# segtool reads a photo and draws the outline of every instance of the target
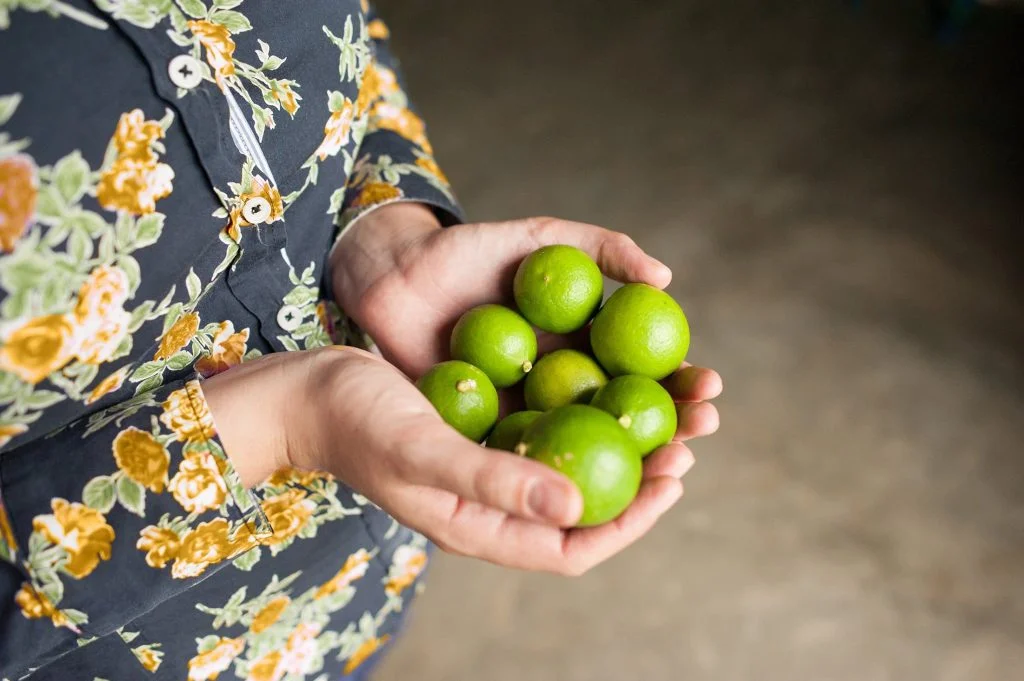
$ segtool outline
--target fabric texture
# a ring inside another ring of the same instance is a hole
[[[433,155],[423,122],[409,102],[385,24],[364,0],[304,0],[301,4],[248,0],[12,0],[0,8],[0,315],[0,679],[321,681],[362,674],[392,640],[426,567],[428,542],[328,475],[282,470],[256,489],[243,488],[220,442],[202,391],[203,379],[266,353],[305,350],[334,343],[365,345],[368,340],[334,303],[325,278],[329,252],[347,225],[381,204],[405,200],[427,204],[447,226],[462,220],[458,205]]]

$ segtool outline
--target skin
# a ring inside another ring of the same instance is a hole
[[[644,481],[636,501],[616,520],[596,528],[570,529],[583,511],[579,492],[563,475],[537,462],[473,444],[445,425],[411,381],[446,357],[450,329],[463,311],[484,302],[510,303],[512,275],[521,259],[541,245],[568,243],[589,252],[607,276],[623,282],[645,282],[663,289],[672,278],[669,269],[643,252],[628,236],[601,228],[547,217],[442,229],[431,211],[416,203],[394,203],[371,211],[348,229],[332,255],[333,287],[340,306],[377,341],[383,358],[358,349],[342,347],[269,355],[208,379],[203,387],[222,440],[244,483],[252,487],[283,466],[328,471],[448,552],[477,558],[508,567],[580,576],[643,536],[683,493],[680,479],[695,463],[686,441],[715,432],[720,418],[710,401],[722,391],[722,380],[715,371],[686,365],[663,382],[678,404],[679,426],[674,440],[644,459]],[[554,338],[539,338],[541,349],[553,347]],[[260,395],[258,415],[251,395]]]

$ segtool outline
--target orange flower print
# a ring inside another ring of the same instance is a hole
[[[38,189],[37,168],[32,158],[23,154],[17,154],[0,160],[0,252],[12,252],[17,241],[32,222],[35,212]]]
[[[132,653],[136,656],[143,668],[151,672],[155,672],[159,667],[162,661],[162,652],[159,651],[148,645],[144,645],[132,649]]]
[[[385,23],[380,19],[371,20],[367,26],[370,39],[379,40],[387,40],[390,34],[389,30]]]
[[[92,404],[108,394],[120,389],[131,368],[126,366],[116,371],[105,378],[89,393],[85,400],[86,405]]]
[[[244,329],[236,333],[232,321],[225,321],[220,323],[212,342],[213,346],[209,354],[199,359],[195,364],[196,370],[205,378],[222,372],[241,363],[243,357],[246,351],[246,346],[249,335],[249,328]]]
[[[0,503],[0,541],[9,548],[9,555],[12,555],[17,549],[17,545],[9,519],[4,506]]]
[[[65,549],[68,557],[63,570],[76,579],[80,579],[90,574],[96,567],[100,560],[108,560],[111,555],[111,545],[115,536],[114,529],[108,524],[102,513],[78,503],[72,503],[60,498],[56,498],[51,501],[53,514],[40,515],[33,519],[33,529],[41,533],[52,543]]]
[[[284,673],[280,666],[282,653],[278,650],[274,650],[264,655],[251,665],[247,681],[279,681]]]
[[[171,573],[173,578],[184,579],[201,575],[209,565],[216,564],[232,557],[248,547],[246,539],[251,536],[243,532],[244,537],[238,541],[233,541],[230,536],[230,529],[227,519],[217,518],[211,521],[203,523],[187,532],[181,539],[177,555],[173,564]]]
[[[265,630],[277,621],[282,613],[291,602],[288,596],[284,595],[280,595],[269,601],[256,615],[250,625],[249,630],[253,633],[259,633]]]
[[[324,138],[315,153],[321,162],[328,157],[336,155],[349,141],[354,116],[355,106],[352,101],[346,99],[339,110],[332,112],[324,128]]]
[[[371,113],[371,128],[378,130],[389,130],[418,145],[428,154],[434,154],[426,133],[425,125],[421,118],[407,108],[394,105],[382,101],[374,106]]]
[[[156,493],[162,493],[167,482],[170,455],[161,443],[149,432],[131,426],[117,434],[113,442],[113,454],[118,468],[129,478]]]
[[[366,575],[372,555],[365,549],[360,549],[347,558],[345,563],[335,576],[321,586],[314,595],[314,600],[327,596],[345,588],[355,581]]]
[[[319,301],[315,309],[316,316],[322,327],[329,336],[333,336],[334,328],[334,323],[325,301]]]
[[[349,658],[343,670],[343,674],[347,675],[351,673],[385,644],[390,639],[390,635],[386,635],[382,637],[372,636],[362,643],[353,653]]]
[[[172,183],[174,173],[170,166],[161,162],[151,146],[165,134],[157,121],[146,120],[141,110],[136,109],[121,116],[112,141],[118,153],[113,163],[102,173],[96,189],[96,197],[101,206],[109,210],[120,211],[135,215],[142,215],[154,212],[156,201],[169,195],[173,188]]]
[[[160,421],[174,432],[177,440],[183,442],[200,442],[214,438],[216,434],[211,414],[197,382],[191,381],[183,388],[173,391],[162,405],[164,411],[160,416]]]
[[[301,678],[306,675],[317,656],[318,649],[316,638],[320,633],[321,625],[309,622],[302,622],[292,632],[283,648],[269,652],[254,663],[250,669],[248,681],[279,681],[287,674]]]
[[[299,106],[298,102],[301,98],[292,88],[298,85],[292,81],[286,80],[273,81],[271,94],[274,99],[281,103],[282,107],[289,115],[294,116]]]
[[[289,467],[285,467],[276,471],[267,481],[267,484],[271,486],[284,486],[290,484],[296,485],[302,487],[308,487],[318,480],[331,480],[334,478],[329,473],[317,471],[307,471]]]
[[[104,318],[93,318],[89,324],[79,327],[78,331],[79,341],[76,353],[76,358],[85,363],[99,365],[112,359],[128,332],[128,327],[131,317],[126,311],[121,309],[112,311]]]
[[[76,321],[80,324],[86,324],[95,319],[104,319],[114,312],[122,311],[129,294],[129,284],[127,275],[121,268],[108,265],[102,265],[93,269],[79,290],[77,302],[74,311]]]
[[[448,179],[438,165],[433,157],[429,156],[419,156],[416,161],[416,165],[435,177],[443,183],[448,184]]]
[[[271,524],[274,533],[264,541],[269,545],[279,544],[296,535],[311,517],[316,507],[315,501],[307,498],[307,493],[300,489],[291,489],[281,494],[263,501],[261,505],[264,512]]]
[[[190,312],[180,316],[170,328],[164,333],[157,351],[154,355],[154,360],[164,360],[168,359],[191,342],[198,329],[200,319],[198,313]]]
[[[272,223],[281,219],[284,212],[283,201],[278,189],[260,177],[256,176],[252,178],[252,189],[239,197],[230,213],[230,222],[228,226],[228,235],[236,241],[240,239],[240,227],[246,227],[252,224],[243,216],[243,209],[249,200],[255,198],[264,198],[270,206],[270,215],[263,223]]]
[[[422,573],[427,563],[427,554],[423,549],[413,546],[405,545],[399,547],[395,552],[389,574],[385,584],[385,592],[390,596],[399,596]]]
[[[18,423],[0,424],[0,447],[4,446],[12,439],[17,436],[22,434],[29,429],[26,425]],[[2,517],[0,517],[0,526],[2,526]]]
[[[15,602],[20,608],[24,617],[30,619],[49,618],[55,627],[67,626],[71,623],[64,614],[54,606],[52,602],[42,593],[25,582],[15,596]]]
[[[169,562],[177,558],[180,550],[180,543],[179,536],[172,530],[155,526],[149,526],[143,529],[136,544],[136,548],[147,553],[145,559],[148,565],[154,568],[163,568]]]
[[[241,637],[232,639],[222,637],[214,647],[206,652],[198,654],[189,660],[187,681],[214,681],[220,673],[228,669],[235,658],[242,653],[246,641]]]
[[[394,186],[384,182],[368,182],[363,185],[355,199],[352,203],[353,207],[366,207],[396,199],[401,198],[402,194],[401,190]]]
[[[206,50],[206,58],[215,75],[216,80],[221,89],[226,89],[226,79],[235,75],[235,67],[233,63],[233,55],[236,46],[227,28],[222,25],[203,20],[193,20],[188,22],[189,29]]]
[[[0,351],[0,369],[12,372],[26,382],[35,385],[41,382],[54,372],[64,367],[74,356],[74,328],[68,316],[53,314],[31,319],[10,333]]]
[[[188,450],[180,464],[177,472],[170,481],[169,489],[177,502],[189,513],[200,513],[220,507],[228,494],[224,475],[227,465],[226,460],[220,459],[208,452]]]
[[[356,117],[362,117],[379,99],[396,94],[401,90],[395,74],[392,70],[380,65],[375,61],[371,61],[363,73],[358,96],[356,102]]]

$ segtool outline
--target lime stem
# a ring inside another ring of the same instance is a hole
[[[524,373],[529,373],[533,367],[533,363],[530,360],[524,361],[521,367]]]
[[[514,452],[520,456],[525,456],[527,452],[527,447],[526,443],[521,442],[516,445]]]
[[[464,379],[456,382],[456,389],[458,392],[463,393],[475,390],[477,387],[476,381],[473,379]]]
[[[619,417],[618,421],[622,427],[628,429],[632,424],[632,418],[628,414],[624,414]]]

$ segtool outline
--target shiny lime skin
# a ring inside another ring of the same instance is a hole
[[[540,248],[525,258],[518,268],[513,283],[514,295],[517,307],[526,319],[542,330],[554,333],[565,334],[582,328],[593,316],[600,304],[603,296],[603,276],[596,263],[582,250],[566,245],[553,245]]]
[[[451,358],[472,364],[486,373],[496,388],[505,388],[516,384],[530,371],[537,356],[537,340],[533,328],[521,315],[506,307],[495,304],[484,304],[471,309],[461,316],[453,329],[450,341]]]
[[[591,405],[613,415],[625,429],[642,455],[645,456],[671,440],[677,428],[677,411],[673,398],[658,382],[644,376],[627,375],[614,378],[594,395]]]
[[[647,376],[655,380],[661,380],[679,368],[689,350],[690,334],[688,322],[682,309],[670,295],[654,287],[644,284],[626,284],[613,293],[595,317],[590,329],[591,346],[596,358],[608,373],[613,376],[632,374]]]
[[[524,395],[527,408],[531,410],[546,411],[571,403],[589,403],[596,391],[607,383],[608,377],[594,359],[583,353],[570,349],[560,349],[542,356],[527,377],[524,386]]]
[[[499,408],[497,391],[483,371],[465,362],[453,360],[435,365],[417,381],[417,386],[438,412],[445,422],[466,437],[476,442],[482,441],[497,421]]]

